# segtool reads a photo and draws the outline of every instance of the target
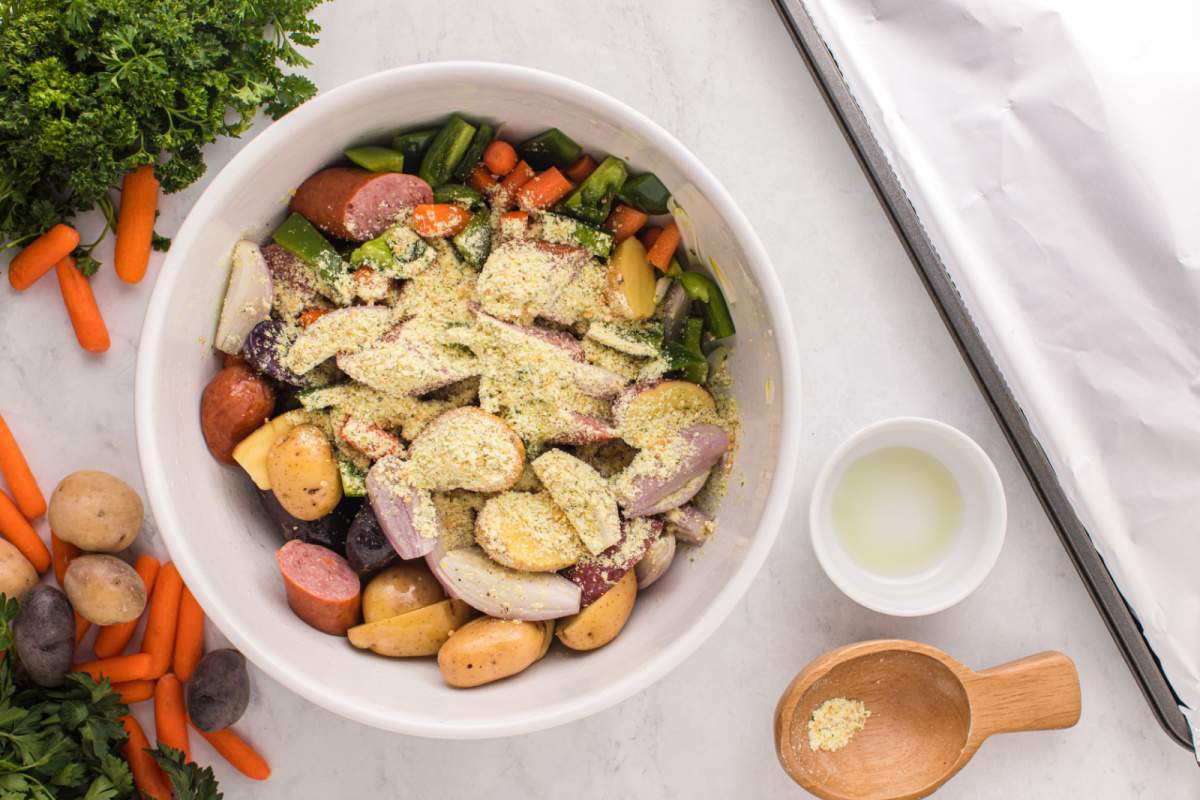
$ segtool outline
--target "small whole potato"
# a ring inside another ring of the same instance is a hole
[[[496,681],[519,673],[541,658],[547,628],[541,623],[480,617],[453,632],[438,652],[438,663],[446,684],[458,688],[468,688]]]
[[[632,612],[636,600],[638,588],[635,572],[630,569],[616,584],[597,600],[575,615],[559,620],[556,632],[558,639],[568,648],[579,651],[585,651],[597,649],[609,643],[620,633]]]
[[[280,504],[291,515],[301,520],[310,521],[318,519],[331,512],[341,500],[343,494],[337,464],[332,447],[324,432],[314,425],[305,424],[296,427],[272,445],[267,458],[267,469],[271,488]]]
[[[13,624],[14,642],[17,655],[33,682],[42,687],[53,687],[61,685],[71,664],[75,648],[75,620],[69,600],[60,590],[48,585],[41,585],[29,590],[21,600],[19,610]]]
[[[366,623],[387,619],[434,604],[445,599],[446,595],[440,584],[434,577],[423,560],[418,560],[397,564],[379,573],[369,581],[363,594],[363,617]]]
[[[239,720],[247,708],[250,692],[249,677],[244,658],[238,651],[231,649],[218,649],[208,653],[199,662],[187,687],[187,709],[192,722],[202,731],[211,732],[227,728]]]
[[[33,566],[17,548],[5,539],[0,539],[0,593],[11,599],[20,599],[24,593],[36,584],[38,580],[38,574]]]
[[[234,465],[233,450],[239,442],[262,425],[273,411],[275,404],[275,392],[269,383],[243,363],[236,363],[222,369],[205,388],[202,394],[200,410],[201,429],[210,452],[218,462]]]
[[[147,596],[145,587],[140,577],[130,565],[111,555],[85,555],[76,558],[68,565],[64,578],[64,588],[74,610],[91,623],[98,625],[110,625],[130,621],[138,618],[145,607]]]
[[[70,474],[60,482],[53,492],[49,503],[47,519],[51,528],[60,539],[89,552],[117,552],[130,546],[139,534],[144,517],[144,509],[140,497],[128,484],[105,472],[86,470]]]

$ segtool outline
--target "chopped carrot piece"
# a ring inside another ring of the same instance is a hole
[[[571,181],[577,184],[583,182],[595,169],[597,165],[590,155],[584,154],[579,160],[566,170],[565,174]]]
[[[412,228],[418,235],[428,238],[441,238],[454,236],[466,226],[472,215],[460,205],[451,203],[421,204],[415,207],[412,214]]]
[[[528,163],[523,160],[518,162],[514,168],[504,179],[500,184],[500,197],[498,202],[502,205],[506,205],[515,197],[518,190],[526,183],[534,177],[535,173]]]
[[[651,248],[662,233],[663,229],[657,226],[653,226],[643,230],[639,238],[644,247],[648,250]]]
[[[609,216],[605,223],[605,227],[612,231],[615,241],[619,243],[635,235],[645,224],[648,219],[648,215],[628,205],[618,204]]]
[[[323,308],[315,307],[307,309],[300,314],[298,321],[302,327],[307,327],[321,317],[328,313],[329,309]]]
[[[648,250],[647,255],[647,261],[661,271],[666,272],[675,251],[678,247],[681,240],[680,230],[675,222],[671,222],[663,230]]]
[[[536,210],[548,208],[566,196],[574,188],[572,183],[555,167],[551,167],[527,182],[517,190],[516,199],[520,208],[524,210]]]
[[[468,185],[483,194],[489,194],[497,189],[499,185],[498,181],[493,176],[483,164],[479,164],[473,170],[468,180]]]
[[[515,149],[510,143],[500,140],[495,140],[488,145],[483,154],[483,163],[491,173],[497,176],[507,176],[517,164],[518,159]]]

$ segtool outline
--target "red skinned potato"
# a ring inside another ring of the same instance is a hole
[[[232,453],[238,443],[263,424],[273,411],[276,399],[274,390],[266,381],[243,363],[236,363],[221,370],[210,382],[202,394],[200,413],[202,431],[209,450],[217,461],[231,465],[235,463]]]
[[[344,636],[349,628],[357,623],[361,604],[361,592],[359,578],[342,557],[320,546],[292,540],[278,550],[276,557],[285,586],[288,605],[294,613],[312,627],[332,635]]]
[[[331,235],[353,241],[365,241],[381,235],[404,210],[433,200],[432,189],[425,181],[414,175],[395,173],[375,173],[353,167],[332,167],[317,172],[302,183],[292,198],[290,210],[300,214],[318,228]]]
[[[663,534],[663,523],[657,519],[640,518],[623,521],[621,539],[614,545],[595,556],[582,560],[562,574],[581,588],[581,608],[585,608],[605,594],[623,578],[643,557],[654,542]]]

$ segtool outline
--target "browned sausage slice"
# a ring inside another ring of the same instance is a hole
[[[277,560],[285,585],[288,604],[299,617],[314,628],[333,635],[342,635],[358,621],[360,605],[360,581],[342,556],[318,545],[291,540],[277,551]]]
[[[316,173],[301,184],[292,199],[289,209],[300,214],[326,233],[346,240],[363,241],[377,237],[393,223],[399,213],[418,204],[433,202],[432,188],[418,176],[396,173],[373,173],[362,169],[346,167],[331,167]]]

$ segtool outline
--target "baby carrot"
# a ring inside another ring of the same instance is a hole
[[[605,227],[612,231],[615,241],[619,243],[635,235],[645,224],[648,219],[648,215],[630,206],[619,203],[609,216],[605,223]]]
[[[94,652],[98,658],[110,658],[119,655],[124,649],[135,632],[139,618],[125,622],[101,627],[94,642]],[[153,590],[160,567],[159,561],[152,556],[142,554],[135,562],[134,569],[142,580],[148,597],[153,597]]]
[[[75,644],[77,648],[91,626],[91,623],[76,612],[73,612],[75,623]]]
[[[499,184],[497,181],[483,164],[479,164],[473,170],[468,180],[468,185],[472,188],[484,194],[488,194],[497,188]]]
[[[576,183],[580,183],[588,177],[596,168],[596,163],[590,155],[584,154],[580,159],[567,169],[565,173],[570,180]]]
[[[106,351],[110,345],[109,334],[96,302],[88,280],[75,266],[74,259],[69,256],[59,261],[55,268],[59,283],[61,293],[79,344],[87,351],[97,353]]]
[[[115,251],[115,267],[118,277],[128,283],[137,283],[144,277],[149,261],[159,188],[152,165],[143,165],[126,174],[123,180],[121,203],[117,221]]]
[[[507,176],[517,164],[517,155],[515,149],[510,143],[500,140],[495,140],[488,145],[483,154],[483,163],[491,173],[497,176]]]
[[[661,234],[657,236],[652,246],[647,250],[647,261],[661,271],[666,272],[676,249],[679,245],[681,236],[678,226],[675,222],[671,222],[663,229]]]
[[[150,753],[150,744],[140,724],[131,716],[120,717],[128,737],[122,747],[122,753],[130,768],[137,789],[143,796],[160,800],[170,800],[173,796],[169,781]]]
[[[204,627],[204,612],[190,591],[185,585],[182,590],[176,635],[174,647],[173,670],[181,681],[189,681],[202,655]]]
[[[66,569],[70,562],[81,552],[77,546],[59,539],[51,530],[50,534],[53,568],[58,585],[62,586]]]
[[[653,246],[663,231],[661,227],[653,226],[643,230],[639,238],[644,247],[648,250]]]
[[[518,162],[511,172],[506,176],[500,184],[500,191],[505,203],[515,197],[517,190],[534,177],[535,173],[528,163],[522,160]]]
[[[519,207],[524,210],[534,210],[547,208],[553,205],[568,194],[574,188],[572,183],[555,167],[551,167],[526,182],[517,192],[516,197]]]
[[[460,205],[451,203],[419,204],[412,211],[412,228],[420,236],[430,238],[452,237],[462,230],[470,220],[471,214]]]
[[[0,490],[0,535],[12,543],[41,574],[51,567],[51,557],[48,549],[8,495]]]
[[[17,442],[1,414],[0,417],[0,472],[3,476],[19,509],[28,520],[35,520],[46,513],[46,503],[44,497]]]
[[[130,681],[111,684],[112,691],[118,695],[119,702],[127,704],[142,702],[150,699],[154,696],[156,681],[139,679]]]
[[[202,731],[191,721],[193,728],[232,766],[248,777],[257,780],[266,780],[270,775],[270,768],[267,762],[247,743],[229,728],[213,732]]]
[[[44,234],[36,239],[27,246],[12,260],[9,270],[9,279],[13,288],[22,291],[26,289],[47,272],[59,261],[70,254],[79,244],[80,237],[77,231],[64,224],[57,224]]]
[[[164,744],[184,752],[184,762],[191,761],[187,729],[187,716],[184,701],[183,687],[179,679],[170,672],[158,679],[154,692],[154,703],[156,738],[159,744]]]
[[[166,673],[171,663],[182,590],[182,581],[173,563],[168,561],[160,570],[156,580],[155,590],[150,601],[146,627],[143,637],[142,650],[152,660],[147,677],[157,678]]]
[[[151,658],[148,654],[142,653],[95,660],[79,664],[72,667],[72,672],[85,672],[98,682],[106,675],[111,682],[125,682],[150,678]]]

